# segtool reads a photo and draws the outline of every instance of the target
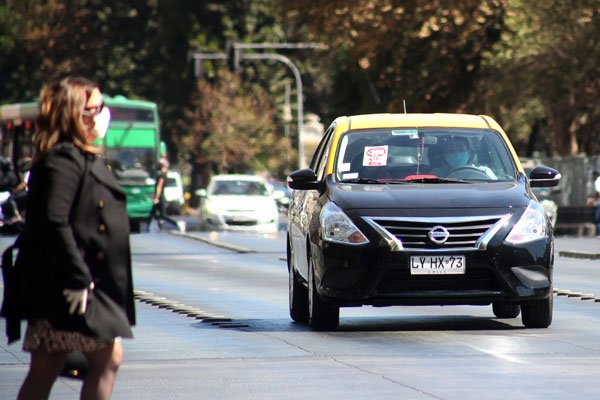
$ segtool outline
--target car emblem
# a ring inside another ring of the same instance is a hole
[[[445,227],[437,225],[439,226],[434,226],[427,234],[428,238],[434,243],[438,244],[442,244],[446,242],[450,235],[448,230]]]

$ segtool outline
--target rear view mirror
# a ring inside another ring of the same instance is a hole
[[[287,181],[288,186],[292,189],[303,190],[316,190],[320,188],[321,184],[317,179],[315,172],[309,168],[298,170],[293,172],[288,176]]]
[[[556,186],[559,184],[561,176],[559,172],[555,169],[543,166],[539,166],[531,171],[530,176],[530,187],[551,187]]]

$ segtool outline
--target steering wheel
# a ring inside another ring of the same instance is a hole
[[[455,169],[448,174],[445,178],[466,179],[490,179],[490,177],[483,171],[473,166],[463,166]]]

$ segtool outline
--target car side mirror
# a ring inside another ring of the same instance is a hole
[[[551,187],[556,186],[559,184],[561,177],[560,173],[555,169],[543,166],[539,166],[531,171],[530,176],[530,187]]]
[[[199,189],[195,191],[196,196],[200,197],[202,198],[207,196],[207,192],[206,189]]]
[[[315,173],[311,168],[307,168],[299,170],[293,172],[288,176],[287,181],[288,186],[292,189],[305,190],[317,190],[321,187],[321,183],[319,182]]]

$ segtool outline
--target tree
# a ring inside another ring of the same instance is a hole
[[[509,28],[496,55],[488,65],[486,80],[482,83],[490,101],[490,108],[501,114],[509,126],[520,132],[522,141],[524,133],[542,130],[543,134],[529,138],[529,149],[545,149],[552,155],[578,154],[581,150],[591,155],[600,151],[600,144],[597,139],[600,123],[600,106],[597,100],[600,95],[600,42],[596,39],[600,34],[600,11],[597,6],[597,1],[589,0],[574,2],[558,0],[540,2],[512,1],[507,22]],[[533,142],[540,140],[542,146]]]
[[[472,1],[440,1],[420,0],[404,1],[380,0],[322,1],[318,7],[311,7],[312,2],[305,0],[286,0],[279,2],[282,16],[291,26],[291,34],[306,40],[325,41],[331,48],[332,86],[330,102],[346,112],[353,113],[381,111],[402,112],[403,99],[407,101],[409,110],[414,112],[443,111],[459,111],[465,109],[477,80],[484,57],[500,39],[500,34],[504,28],[506,2],[502,0]]]
[[[252,171],[277,171],[285,168],[283,154],[291,152],[290,142],[280,133],[283,131],[277,120],[272,99],[261,87],[242,81],[239,76],[222,69],[218,71],[217,80],[213,83],[206,81],[198,81],[197,90],[186,113],[186,120],[181,122],[186,134],[181,140],[180,147],[187,149],[192,164],[203,170],[198,172],[204,177],[204,181],[198,184],[205,184],[207,176],[211,173],[240,173]]]

